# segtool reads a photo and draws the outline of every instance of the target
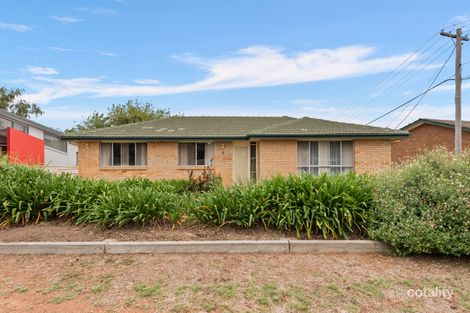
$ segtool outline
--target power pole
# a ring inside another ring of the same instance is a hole
[[[462,37],[462,31],[461,27],[456,29],[456,34],[454,34],[442,31],[440,34],[443,36],[449,37],[455,40],[456,49],[455,68],[455,128],[455,154],[457,155],[461,154],[462,150],[462,133],[461,110],[461,82],[462,84],[461,70],[462,41],[468,41],[468,36]]]

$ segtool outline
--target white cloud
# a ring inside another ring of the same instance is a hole
[[[35,120],[42,121],[61,121],[65,120],[72,121],[77,121],[83,118],[92,114],[92,111],[88,110],[75,110],[71,107],[65,106],[58,106],[56,107],[49,107],[45,110],[44,114],[40,116],[35,118]]]
[[[103,56],[107,56],[112,57],[117,56],[117,54],[111,52],[101,51],[97,51],[95,52]]]
[[[142,85],[160,85],[161,83],[162,82],[156,79],[136,79],[133,81],[137,84]]]
[[[302,106],[317,106],[323,102],[323,101],[318,100],[314,99],[310,99],[298,98],[300,99],[295,99],[291,101],[292,104]]]
[[[97,50],[86,50],[69,48],[54,46],[50,46],[49,49],[60,52],[70,52],[90,54],[98,54],[103,56],[112,57],[117,56],[117,54],[112,52],[103,51]]]
[[[390,71],[411,56],[406,54],[384,57],[374,57],[375,49],[367,46],[348,46],[335,49],[321,49],[289,54],[280,49],[266,46],[253,46],[238,51],[234,54],[213,58],[201,58],[189,54],[176,56],[180,60],[203,69],[207,72],[206,78],[190,83],[177,85],[127,84],[106,83],[100,78],[47,79],[39,82],[33,82],[37,88],[38,83],[43,86],[29,96],[35,98],[37,102],[44,102],[63,97],[83,94],[100,97],[123,96],[150,96],[212,90],[221,90],[273,86],[341,79],[361,76]],[[412,57],[408,62],[415,62],[417,57]]]
[[[26,72],[30,74],[37,75],[51,75],[58,74],[58,72],[56,69],[49,67],[32,66],[28,66],[23,69]]]
[[[59,16],[52,16],[51,18],[61,23],[66,24],[78,23],[79,22],[84,21],[84,19],[75,17],[68,15],[61,15]]]
[[[81,8],[77,8],[77,10],[90,13],[95,15],[110,16],[119,14],[119,12],[113,9],[97,7],[79,7]]]
[[[20,24],[16,24],[6,23],[0,22],[0,29],[12,30],[18,32],[26,32],[31,30],[32,28],[26,25]]]

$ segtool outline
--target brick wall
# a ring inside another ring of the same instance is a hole
[[[284,176],[297,173],[297,140],[263,140],[258,142],[258,156],[259,160],[258,177],[261,179],[268,178],[274,175],[279,174]]]
[[[196,175],[202,171],[203,167],[199,166],[178,166],[178,143],[174,142],[148,142],[147,147],[148,165],[143,167],[124,167],[120,168],[114,167],[101,168],[99,162],[99,142],[79,142],[78,167],[78,175],[85,177],[89,177],[109,179],[121,179],[129,177],[147,177],[151,179],[184,179],[188,177],[188,171],[193,170]],[[222,175],[224,184],[229,185],[232,179],[232,144],[229,142],[217,142],[215,144],[213,165],[216,173]]]
[[[184,179],[188,177],[188,171],[192,170],[198,175],[203,168],[195,166],[178,166],[178,144],[174,142],[149,142],[147,145],[148,165],[144,167],[108,168],[101,168],[99,164],[99,142],[79,142],[78,175],[85,177],[93,177],[109,179],[119,179],[137,176],[155,179]],[[260,140],[258,144],[258,179],[265,179],[277,174],[285,176],[297,173],[297,140]],[[355,156],[355,169],[356,173],[375,172],[389,168],[391,164],[391,142],[387,140],[356,140],[354,144]],[[216,142],[215,145],[213,165],[216,173],[222,176],[224,184],[229,186],[232,182],[232,142]]]
[[[373,173],[390,168],[391,164],[391,140],[354,140],[354,158],[355,172],[360,174],[363,173]]]
[[[445,127],[426,124],[423,124],[411,130],[408,138],[392,143],[392,162],[399,163],[409,158],[412,158],[421,152],[440,146],[444,147],[450,151],[454,151],[454,129]],[[470,148],[470,132],[462,131],[462,140],[463,148]]]

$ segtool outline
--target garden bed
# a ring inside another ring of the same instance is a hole
[[[0,242],[9,242],[28,241],[32,242],[47,241],[51,241],[56,242],[60,241],[69,242],[114,240],[119,241],[161,241],[206,240],[267,240],[290,239],[298,239],[294,231],[283,231],[275,229],[266,229],[261,226],[254,227],[249,229],[227,225],[221,228],[213,225],[206,225],[195,223],[181,226],[163,225],[133,226],[118,228],[101,228],[94,225],[74,225],[69,222],[59,221],[53,221],[36,224],[28,224],[22,227],[9,227],[0,229]],[[349,239],[364,239],[359,235],[351,234]],[[309,239],[325,239],[319,235]],[[305,235],[299,239],[307,239]]]

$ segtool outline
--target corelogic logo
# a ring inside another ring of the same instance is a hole
[[[446,299],[450,300],[451,299],[453,294],[453,290],[451,290],[439,287],[436,287],[432,288],[414,289],[410,289],[406,292],[409,297],[420,298],[437,298],[437,297]]]

